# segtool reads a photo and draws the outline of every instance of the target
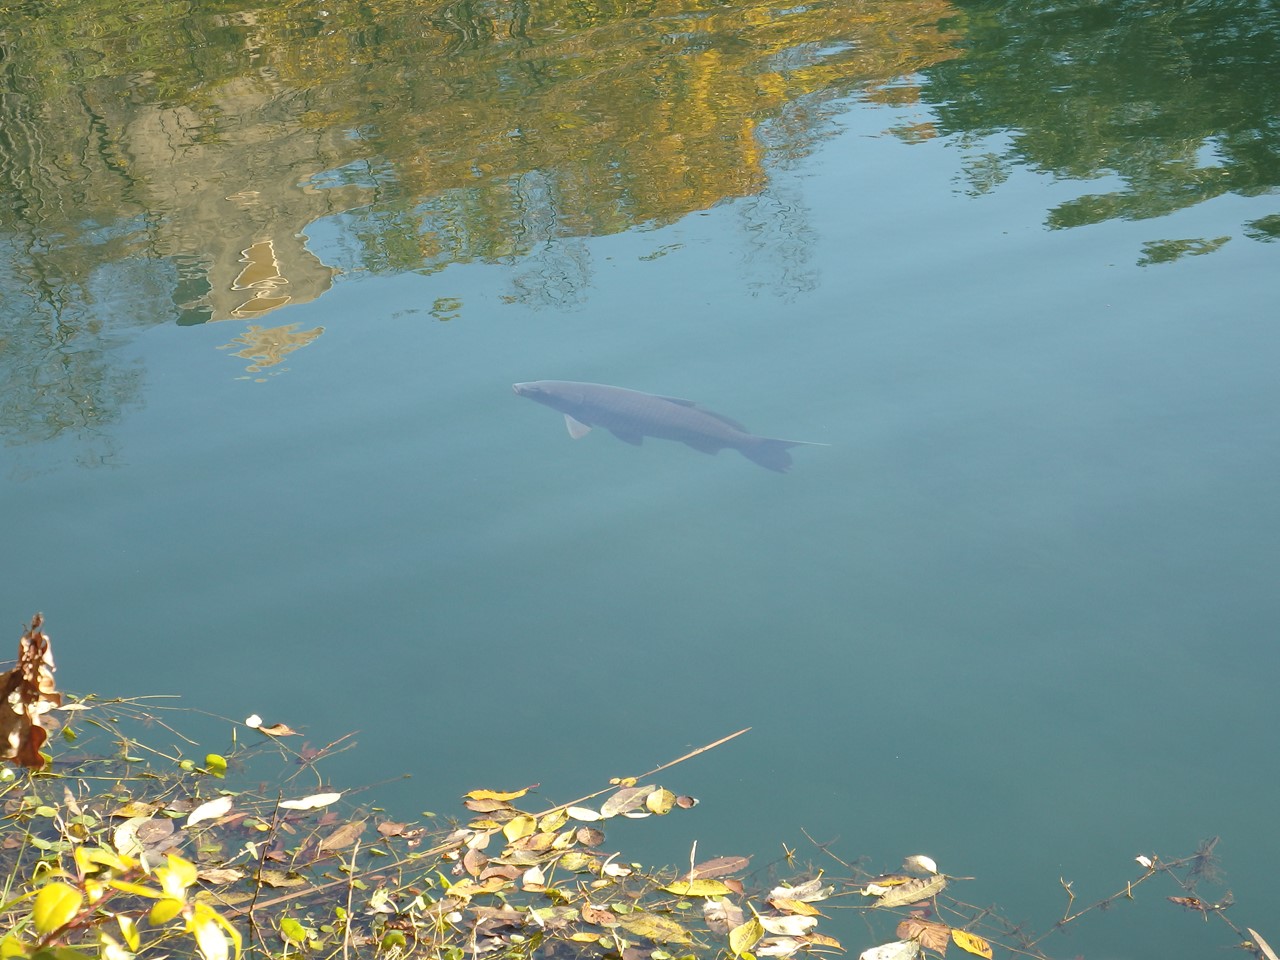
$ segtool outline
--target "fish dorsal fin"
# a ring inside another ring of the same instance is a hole
[[[567,429],[571,437],[576,440],[581,438],[591,431],[592,428],[588,425],[584,424],[577,420],[569,414],[565,414],[565,421]]]
[[[698,403],[686,399],[664,396],[659,397],[669,402],[696,410],[701,413],[716,419],[729,426],[744,433],[751,433],[744,425],[728,417],[710,410]]]

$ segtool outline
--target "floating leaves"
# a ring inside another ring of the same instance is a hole
[[[758,918],[754,918],[736,927],[729,932],[729,947],[735,957],[739,956],[752,950],[765,934],[765,930]]]
[[[36,614],[27,630],[20,639],[17,666],[0,676],[0,759],[7,759],[27,768],[41,769],[45,762],[40,751],[48,736],[46,713],[61,705],[62,696],[56,689],[53,675],[55,669],[48,635],[41,632],[43,616]]]
[[[925,920],[918,917],[910,917],[898,924],[895,932],[900,940],[916,940],[922,947],[944,955],[951,940],[951,929],[948,924]]]
[[[720,881],[712,879],[697,879],[693,880],[678,880],[659,889],[684,897],[723,897],[733,892],[730,888]]]

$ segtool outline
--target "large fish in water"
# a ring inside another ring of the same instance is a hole
[[[614,386],[582,382],[548,380],[513,384],[513,391],[563,413],[569,433],[576,440],[596,426],[603,427],[625,442],[640,446],[646,436],[682,442],[702,452],[714,454],[725,448],[734,448],[754,462],[771,470],[784,472],[793,464],[788,448],[810,442],[769,438],[753,435],[739,423],[687,400],[650,394]]]

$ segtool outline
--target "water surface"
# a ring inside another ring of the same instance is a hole
[[[1081,896],[1108,894],[1130,875],[1135,853],[1183,854],[1217,833],[1241,925],[1280,916],[1268,877],[1278,850],[1269,799],[1280,782],[1274,755],[1280,447],[1276,442],[1277,87],[1264,81],[1280,28],[1270,7],[899,3],[797,5],[359,5],[322,11],[215,4],[141,6],[128,20],[84,5],[19,8],[4,35],[0,325],[0,514],[9,556],[0,599],[13,624],[43,608],[67,688],[113,694],[174,692],[213,712],[305,724],[318,743],[358,728],[362,745],[331,768],[347,784],[414,774],[378,792],[389,809],[448,811],[464,789],[541,782],[549,800],[564,800],[749,725],[753,733],[668,775],[705,802],[685,817],[617,832],[657,858],[753,852],[762,864],[810,834],[878,867],[926,851],[949,873],[978,877],[969,896],[1047,928],[1061,914],[1063,876]],[[762,434],[812,440],[786,476],[652,439],[637,449],[598,431],[574,443],[555,413],[512,396],[511,383],[536,379],[592,380],[697,400]],[[1225,929],[1178,911],[1158,892],[1095,921],[1050,951],[1151,958],[1230,945]],[[854,924],[854,952],[875,941]]]

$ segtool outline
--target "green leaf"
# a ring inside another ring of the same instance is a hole
[[[36,896],[32,911],[32,921],[37,932],[44,937],[60,929],[73,919],[82,907],[84,900],[80,892],[68,884],[55,881],[44,886]]]
[[[211,753],[205,757],[205,767],[209,773],[216,777],[221,778],[225,777],[227,769],[227,762],[224,756]]]
[[[308,938],[308,932],[306,928],[294,918],[290,917],[283,917],[280,922],[280,932],[287,940],[300,945],[305,943]]]

